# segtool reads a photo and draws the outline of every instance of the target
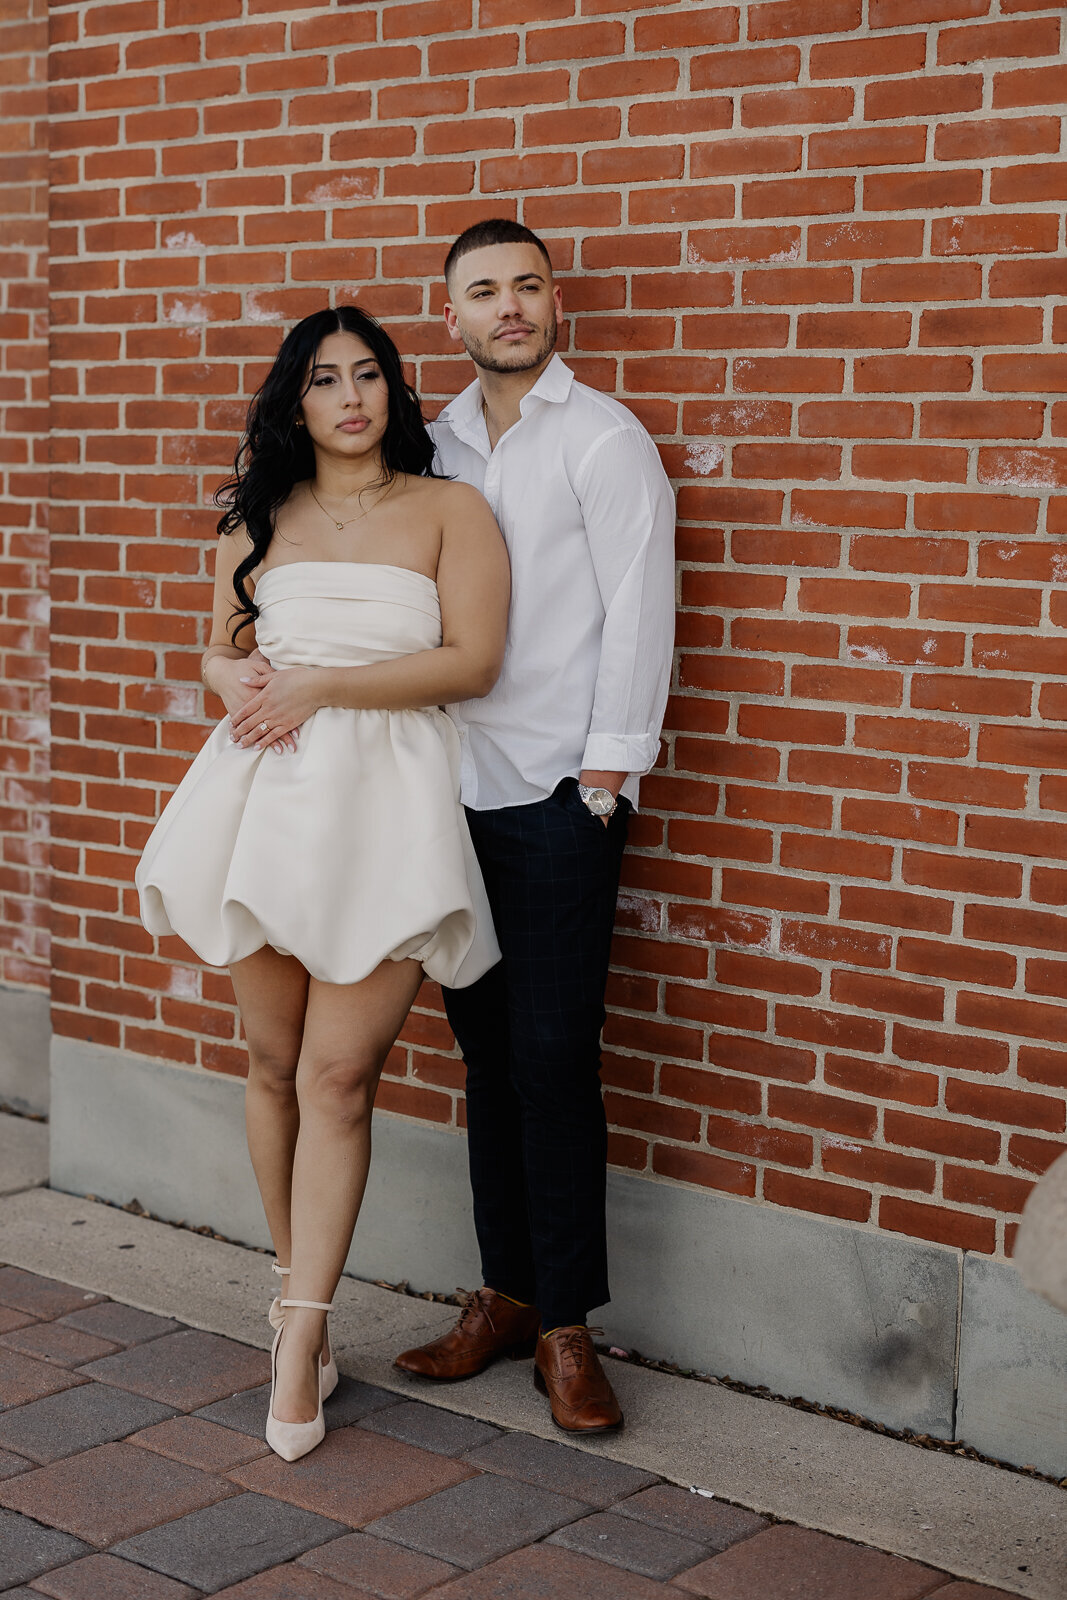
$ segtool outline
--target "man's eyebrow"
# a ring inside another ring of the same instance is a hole
[[[532,271],[527,273],[520,274],[511,280],[513,284],[531,280],[542,283],[545,281],[543,275]],[[466,293],[478,287],[495,287],[498,281],[490,278],[479,279],[466,284]]]

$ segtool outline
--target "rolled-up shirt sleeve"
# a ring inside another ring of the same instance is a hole
[[[674,496],[654,445],[644,430],[626,425],[607,434],[594,445],[575,473],[575,482],[605,616],[592,713],[582,763],[584,769],[644,774],[655,764],[670,682],[675,620]]]

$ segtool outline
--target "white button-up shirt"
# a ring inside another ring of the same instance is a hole
[[[462,392],[431,426],[438,452],[437,468],[484,493],[504,534],[512,567],[512,598],[503,669],[489,695],[449,707],[462,743],[462,800],[477,811],[524,804],[547,797],[562,778],[585,769],[627,772],[621,793],[636,804],[639,779],[655,762],[669,685],[674,629],[674,500],[669,482],[648,432],[622,404],[582,384],[556,354],[521,403],[521,416],[491,452],[477,380]]]

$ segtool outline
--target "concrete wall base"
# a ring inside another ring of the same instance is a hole
[[[1011,1266],[924,1243],[685,1187],[612,1172],[609,1187],[613,1299],[598,1316],[612,1341],[695,1371],[726,1376],[857,1413],[891,1427],[964,1440],[994,1457],[1067,1475],[1067,1321],[1025,1290]],[[241,1082],[59,1038],[52,1050],[52,1186],[124,1203],[135,1197],[148,1211],[254,1245],[270,1245],[244,1143]],[[376,1115],[370,1184],[346,1270],[354,1276],[446,1292],[481,1281],[467,1185],[465,1140],[456,1133],[388,1114]]]
[[[46,1115],[49,1108],[50,997],[47,990],[0,986],[0,1100],[19,1112]]]

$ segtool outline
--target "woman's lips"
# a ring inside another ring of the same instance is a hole
[[[368,425],[367,419],[350,419],[338,425],[339,430],[351,433],[355,433],[364,431]]]

